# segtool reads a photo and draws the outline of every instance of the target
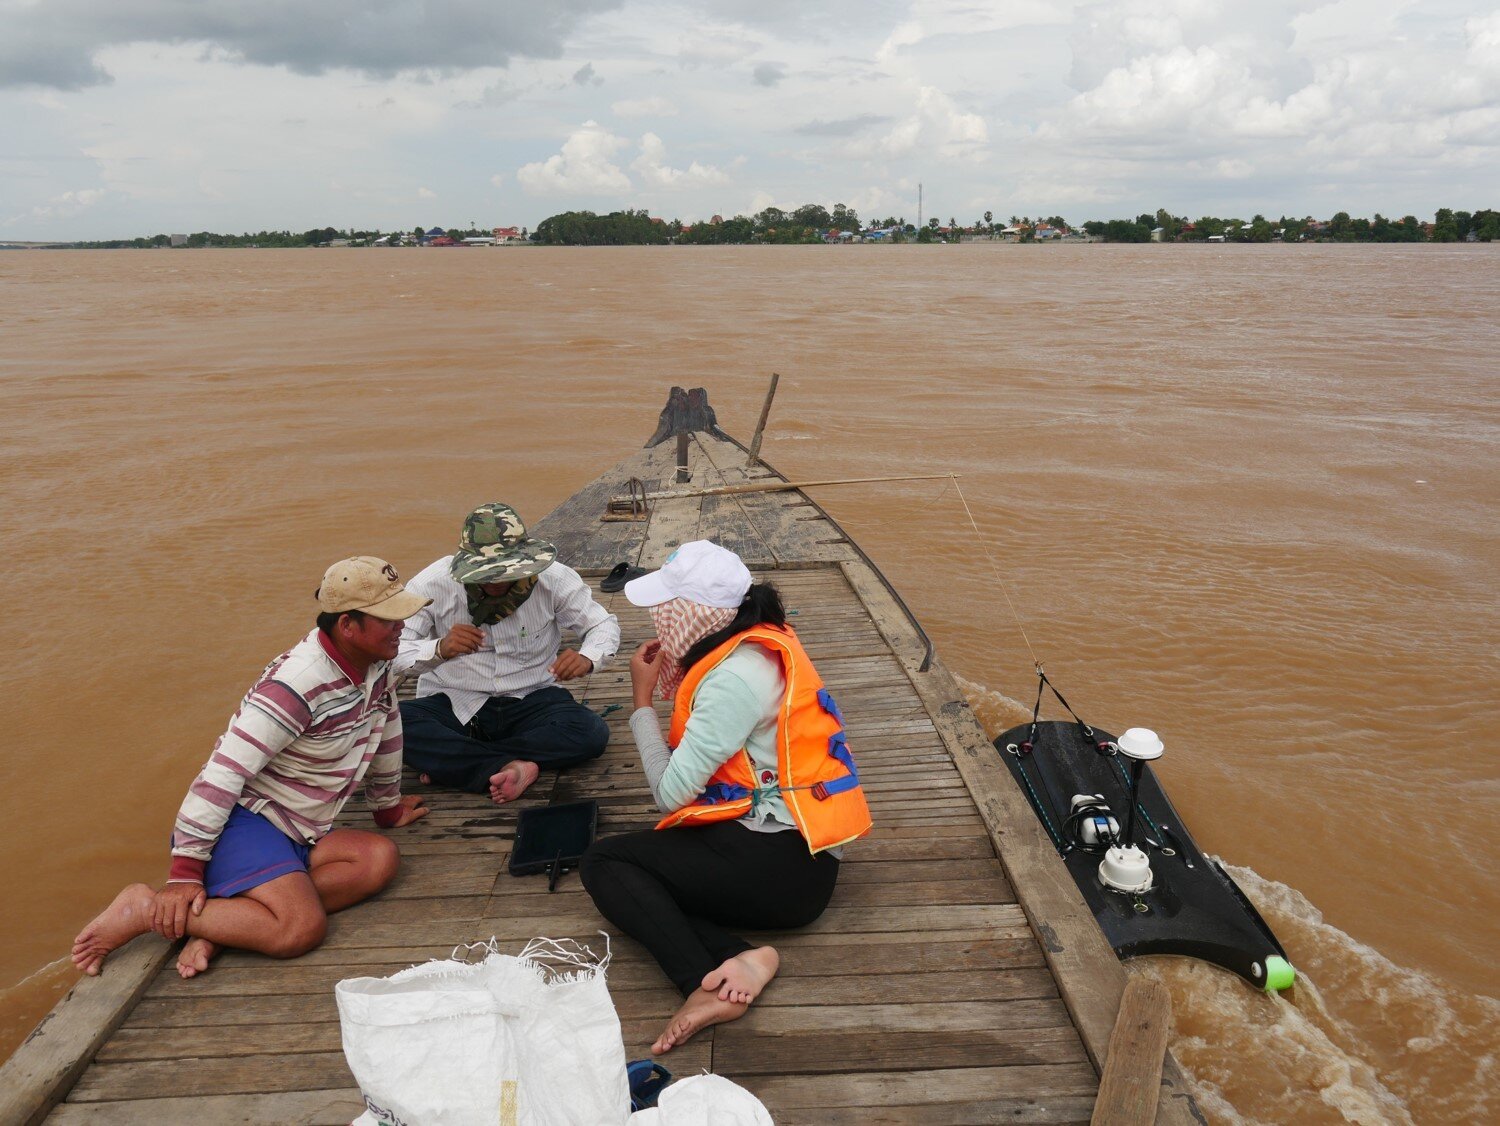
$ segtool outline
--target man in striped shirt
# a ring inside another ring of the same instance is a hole
[[[578,702],[559,684],[603,668],[619,649],[619,620],[596,603],[588,586],[576,572],[557,561],[553,544],[530,537],[513,507],[495,502],[479,507],[466,518],[457,554],[437,560],[412,579],[411,589],[431,602],[408,619],[394,668],[398,674],[418,673],[416,699],[402,703],[407,764],[436,783],[490,796],[498,805],[516,799],[535,781],[541,768],[562,769],[600,756],[609,738],[608,726],[598,714]],[[579,635],[579,649],[560,649],[563,629]]]
[[[75,939],[72,960],[85,974],[96,975],[108,953],[150,929],[172,940],[189,934],[177,966],[184,978],[203,972],[217,950],[227,945],[280,957],[294,957],[319,945],[326,930],[326,914],[362,901],[385,887],[395,875],[399,853],[393,841],[376,833],[331,827],[343,805],[361,785],[377,825],[387,829],[409,824],[427,814],[422,797],[401,797],[402,727],[389,663],[396,656],[403,619],[426,606],[426,600],[404,589],[393,566],[367,555],[336,562],[326,573],[317,595],[320,607],[316,630],[271,662],[243,700],[185,798],[176,818],[168,883],[158,892],[143,884],[130,885]]]

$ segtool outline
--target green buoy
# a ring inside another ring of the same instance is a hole
[[[1291,964],[1280,956],[1274,955],[1265,958],[1265,991],[1270,992],[1280,992],[1290,987],[1295,981],[1295,971]]]

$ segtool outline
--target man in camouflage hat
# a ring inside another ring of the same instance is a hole
[[[437,560],[412,579],[408,588],[432,601],[406,621],[394,670],[419,675],[416,698],[402,703],[406,762],[431,782],[489,795],[498,805],[516,799],[535,781],[541,768],[558,769],[588,761],[604,752],[609,728],[598,714],[576,702],[560,682],[585,676],[608,663],[619,647],[619,620],[596,603],[589,588],[573,569],[557,562],[554,545],[528,536],[522,521],[511,506],[494,502],[480,506],[466,518],[456,554]],[[580,637],[579,649],[560,650],[563,629]]]

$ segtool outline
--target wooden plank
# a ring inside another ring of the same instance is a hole
[[[1161,1073],[1171,1027],[1171,1002],[1169,992],[1163,984],[1140,977],[1132,977],[1126,986],[1117,1019],[1110,1040],[1092,1119],[1092,1126],[1150,1126],[1156,1119],[1161,1088]]]
[[[803,1032],[738,1034],[735,1025],[728,1025],[715,1035],[714,1066],[719,1073],[737,1077],[794,1074],[847,1076],[854,1073],[935,1068],[962,1068],[980,1060],[991,1066],[1089,1064],[1076,1030],[1069,1024],[1063,1027],[1008,1030],[975,1029],[960,1031],[930,1028],[917,1031],[889,1031],[873,1021],[863,1035],[841,1037],[837,1049],[830,1052],[826,1032]]]
[[[145,1060],[114,1064],[95,1064],[81,1077],[68,1098],[71,1103],[153,1098],[169,1091],[178,1096],[199,1096],[338,1089],[346,1089],[354,1083],[341,1050],[337,1051],[269,1054],[239,1057],[198,1056],[188,1067],[180,1060]]]
[[[307,1126],[343,1126],[362,1113],[366,1106],[357,1087],[339,1089],[246,1095],[196,1095],[188,1097],[145,1098],[140,1100],[61,1104],[46,1122],[51,1126],[251,1126],[269,1123],[295,1123]]]
[[[978,1101],[1008,1096],[1077,1095],[1093,1099],[1097,1079],[1087,1061],[1078,1063],[1020,1066],[953,1068],[856,1074],[836,1083],[821,1076],[766,1076],[755,1079],[754,1090],[780,1123],[783,1110],[848,1107],[867,1108],[894,1105],[921,1107],[937,1104]],[[724,1073],[735,1079],[733,1071]]]
[[[341,1029],[337,1021],[307,1022],[284,1021],[240,1026],[233,1031],[204,1029],[199,1027],[155,1028],[121,1028],[101,1047],[95,1059],[99,1065],[146,1060],[216,1058],[296,1052],[342,1052]]]
[[[1086,1123],[1093,1103],[1092,1095],[1055,1096],[1032,1096],[1016,1095],[953,1103],[908,1105],[887,1103],[877,1106],[822,1108],[777,1108],[775,1120],[779,1126],[911,1126],[914,1122],[926,1126],[972,1126],[976,1123],[1016,1123],[1025,1124]]]
[[[75,1085],[100,1045],[114,1032],[176,947],[154,935],[144,935],[111,954],[98,977],[83,977],[51,1011],[0,1069],[0,1123],[28,1124],[41,1121],[50,1109]]]
[[[982,1029],[1073,1028],[1062,1001],[1050,998],[997,1001],[963,1001],[947,1003],[933,1003],[767,1007],[753,1005],[743,1018],[716,1031],[718,1036],[744,1036],[754,1033],[855,1032],[863,1034],[875,1028],[893,1032],[944,1029],[955,1032]]]

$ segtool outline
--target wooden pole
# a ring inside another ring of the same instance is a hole
[[[1109,1045],[1090,1126],[1151,1126],[1156,1118],[1160,1094],[1162,1069],[1171,1027],[1171,1000],[1165,985],[1133,976],[1126,985]]]
[[[673,490],[645,493],[645,500],[665,500],[716,495],[727,495],[760,492],[793,490],[821,486],[883,482],[952,479],[958,476],[954,474],[876,477],[848,479],[835,479],[801,482],[773,481],[758,481],[744,484],[683,491]],[[630,498],[612,498],[612,502],[628,503]]]
[[[779,374],[773,372],[760,416],[751,443],[746,468],[755,466],[759,461],[759,454],[763,433],[767,423],[773,400],[779,381]]]
[[[676,460],[676,482],[681,483],[690,482],[691,476],[688,466],[688,455],[690,434],[686,432],[677,433]]]

